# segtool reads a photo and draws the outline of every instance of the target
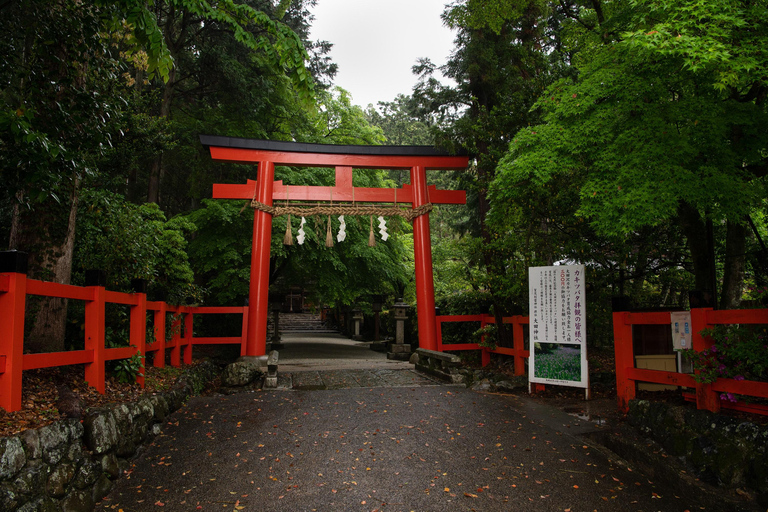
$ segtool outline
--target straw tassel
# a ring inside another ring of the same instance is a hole
[[[293,245],[292,233],[291,226],[291,216],[289,213],[288,217],[286,230],[284,238],[284,245],[289,246]]]
[[[332,232],[331,219],[330,215],[328,216],[327,231],[325,245],[327,247],[333,247],[333,237]]]
[[[374,235],[373,224],[373,216],[370,216],[370,228],[368,246],[372,247],[376,246],[375,233]]]

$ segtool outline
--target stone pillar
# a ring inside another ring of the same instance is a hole
[[[374,335],[373,342],[380,342],[380,313],[382,309],[383,296],[378,295],[373,297],[372,305],[372,309],[374,313]]]
[[[396,322],[396,329],[395,342],[390,344],[387,359],[409,361],[411,353],[411,345],[404,343],[405,334],[404,325],[407,318],[407,310],[411,307],[405,303],[401,297],[394,305],[394,318]]]
[[[363,319],[363,313],[361,309],[355,308],[352,313],[354,313],[352,317],[354,322],[354,334],[352,338],[355,340],[362,340],[361,330],[361,326]]]
[[[270,340],[270,350],[279,350],[284,347],[281,341],[281,337],[280,333],[279,322],[280,312],[282,308],[281,302],[277,301],[271,303],[271,309],[273,314],[273,318],[274,328],[273,335]]]

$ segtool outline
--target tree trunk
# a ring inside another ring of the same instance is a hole
[[[724,265],[724,271],[722,289],[720,299],[720,309],[732,309],[737,308],[740,303],[743,290],[744,273],[746,258],[746,246],[747,228],[742,224],[728,221],[727,225],[726,242],[726,251]]]
[[[687,203],[683,202],[678,206],[678,216],[680,223],[681,230],[685,237],[693,265],[693,271],[695,283],[695,289],[713,294],[710,276],[710,270],[711,266],[710,257],[710,251],[708,250],[706,225],[698,210]]]
[[[38,205],[34,210],[22,212],[20,208],[15,208],[13,222],[15,233],[11,240],[11,249],[21,250],[29,253],[29,277],[64,284],[70,284],[74,248],[79,186],[79,180],[74,181],[68,202],[56,203],[52,198]],[[52,352],[64,350],[68,300],[58,298],[36,297],[28,301],[28,317],[31,327],[26,335],[24,349],[33,352]]]
[[[148,202],[160,205],[161,193],[161,186],[164,173],[164,169],[162,163],[162,152],[153,159],[150,171],[147,198]],[[177,48],[181,46],[186,32],[186,26],[182,27],[181,31],[181,35],[177,35],[174,25],[174,21],[176,18],[176,13],[173,8],[169,14],[163,29],[170,53],[172,58],[176,59],[177,55]],[[167,119],[170,115],[171,106],[177,84],[176,77],[176,66],[174,65],[169,72],[168,81],[164,84],[163,97],[160,106],[159,117]]]

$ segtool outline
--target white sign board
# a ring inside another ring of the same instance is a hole
[[[671,322],[673,346],[674,350],[683,350],[692,348],[691,316],[689,311],[682,311],[680,312],[671,312]]]
[[[585,265],[564,265],[559,266],[529,268],[529,304],[530,308],[529,337],[529,382],[561,385],[588,388],[588,379],[586,334]]]

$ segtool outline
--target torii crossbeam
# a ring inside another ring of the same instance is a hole
[[[467,169],[468,156],[454,156],[426,146],[371,146],[311,144],[201,135],[201,143],[210,150],[211,157],[218,161],[257,164],[257,179],[239,185],[213,184],[213,199],[252,199],[271,207],[274,200],[307,201],[338,201],[374,203],[410,203],[414,209],[427,204],[467,204],[465,191],[439,190],[432,186],[427,187],[426,170],[456,170]],[[260,356],[266,354],[270,249],[272,225],[272,216],[265,211],[255,210],[254,217],[247,335],[241,354],[247,356]],[[419,339],[420,347],[437,350],[433,272],[429,220],[428,213],[415,218],[413,222],[415,269]],[[333,167],[335,171],[335,185],[331,187],[311,186],[286,186],[280,181],[274,181],[274,165],[314,167]],[[352,187],[352,168],[393,169],[406,169],[410,171],[410,185],[405,185],[400,189],[388,189]]]

